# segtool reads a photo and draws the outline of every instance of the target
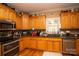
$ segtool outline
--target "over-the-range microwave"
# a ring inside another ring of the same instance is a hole
[[[15,30],[16,28],[16,23],[12,21],[6,20],[0,20],[0,30]]]

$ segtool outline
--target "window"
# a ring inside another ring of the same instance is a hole
[[[60,25],[60,17],[57,17],[53,18],[47,18],[46,21],[46,32],[49,34],[58,34],[60,30],[59,31]]]

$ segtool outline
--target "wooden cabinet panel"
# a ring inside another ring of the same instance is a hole
[[[5,20],[9,20],[17,22],[16,23],[16,28],[18,29],[22,29],[22,21],[20,16],[16,15],[16,12],[12,9],[2,4],[0,4],[0,19]]]
[[[37,23],[38,17],[36,16],[32,16],[31,18],[31,22],[30,26],[31,24],[31,30],[33,28],[37,29]]]
[[[45,16],[31,16],[30,19],[30,26],[31,30],[32,28],[39,29],[46,29],[46,20]]]
[[[36,41],[37,40],[34,40],[30,39],[29,42],[29,47],[32,48],[37,48],[36,44],[37,46]]]
[[[43,40],[37,40],[37,48],[41,50],[47,50],[47,41]]]
[[[29,15],[24,13],[23,12],[22,19],[22,23],[23,27],[21,28],[28,30],[26,29],[30,29],[29,25],[32,25],[28,23],[30,23],[29,20]]]
[[[7,9],[5,8],[6,7],[0,4],[0,19],[6,19],[6,15],[7,17],[6,13]]]
[[[78,56],[79,54],[79,39],[76,39],[76,52]]]
[[[16,25],[16,29],[22,29],[22,20],[21,16],[17,16],[16,21],[15,19]]]
[[[13,21],[16,17],[16,12],[10,8],[4,5],[0,4],[0,19],[4,19],[7,20],[5,19],[12,20]]]
[[[26,48],[30,48],[30,44],[29,41],[30,43],[30,38],[26,38],[25,40],[25,44]]]
[[[38,16],[38,20],[37,25],[38,25],[38,29],[46,29],[46,17],[44,16]]]
[[[70,27],[71,19],[69,18],[71,18],[70,13],[68,13],[64,12],[66,13],[61,13],[61,18],[60,16],[61,21],[60,19],[61,24],[61,28],[64,29],[70,29]]]
[[[78,28],[77,17],[77,13],[73,13],[75,12],[71,13],[71,28],[77,29]]]
[[[79,12],[77,12],[77,26],[79,29]]]
[[[62,52],[62,39],[60,40],[59,38],[57,42],[57,38],[56,40],[51,38],[30,38],[24,37],[26,38],[22,38],[20,42],[20,51],[22,51],[27,48],[37,49],[47,51],[60,52]],[[46,40],[45,41],[45,39],[46,39]],[[47,41],[47,39],[48,39],[48,40]]]
[[[53,51],[53,42],[52,41],[48,41],[47,46],[48,44],[47,49],[49,51]]]
[[[62,42],[57,41],[53,41],[53,51],[56,52],[61,52],[62,46],[61,48],[62,45],[61,44]]]
[[[21,39],[19,45],[19,51],[23,51],[24,49],[23,39]]]
[[[78,13],[76,12],[64,12],[62,13],[61,14],[60,20],[61,18],[60,23],[61,21],[61,29],[79,29],[78,22],[79,17],[78,19]]]

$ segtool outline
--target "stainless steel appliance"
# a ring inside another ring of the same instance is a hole
[[[76,42],[75,38],[63,38],[63,50],[62,48],[63,52],[62,50],[63,54],[64,56],[65,54],[68,55],[76,55]]]
[[[17,31],[13,29],[16,29],[16,23],[14,22],[2,20],[0,22],[0,55],[3,56],[13,56],[18,55],[19,51],[19,43],[20,33]]]
[[[12,41],[8,40],[10,41],[1,42],[0,47],[1,45],[1,54],[0,55],[5,56],[13,56],[18,55],[19,51],[18,53],[19,49],[19,40],[10,40]]]
[[[12,30],[16,29],[16,23],[12,21],[8,20],[0,20],[0,30]]]

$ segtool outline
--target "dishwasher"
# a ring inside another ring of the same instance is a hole
[[[62,50],[63,55],[64,54],[75,55],[76,53],[76,39],[74,38],[63,38],[62,44],[63,42]]]

